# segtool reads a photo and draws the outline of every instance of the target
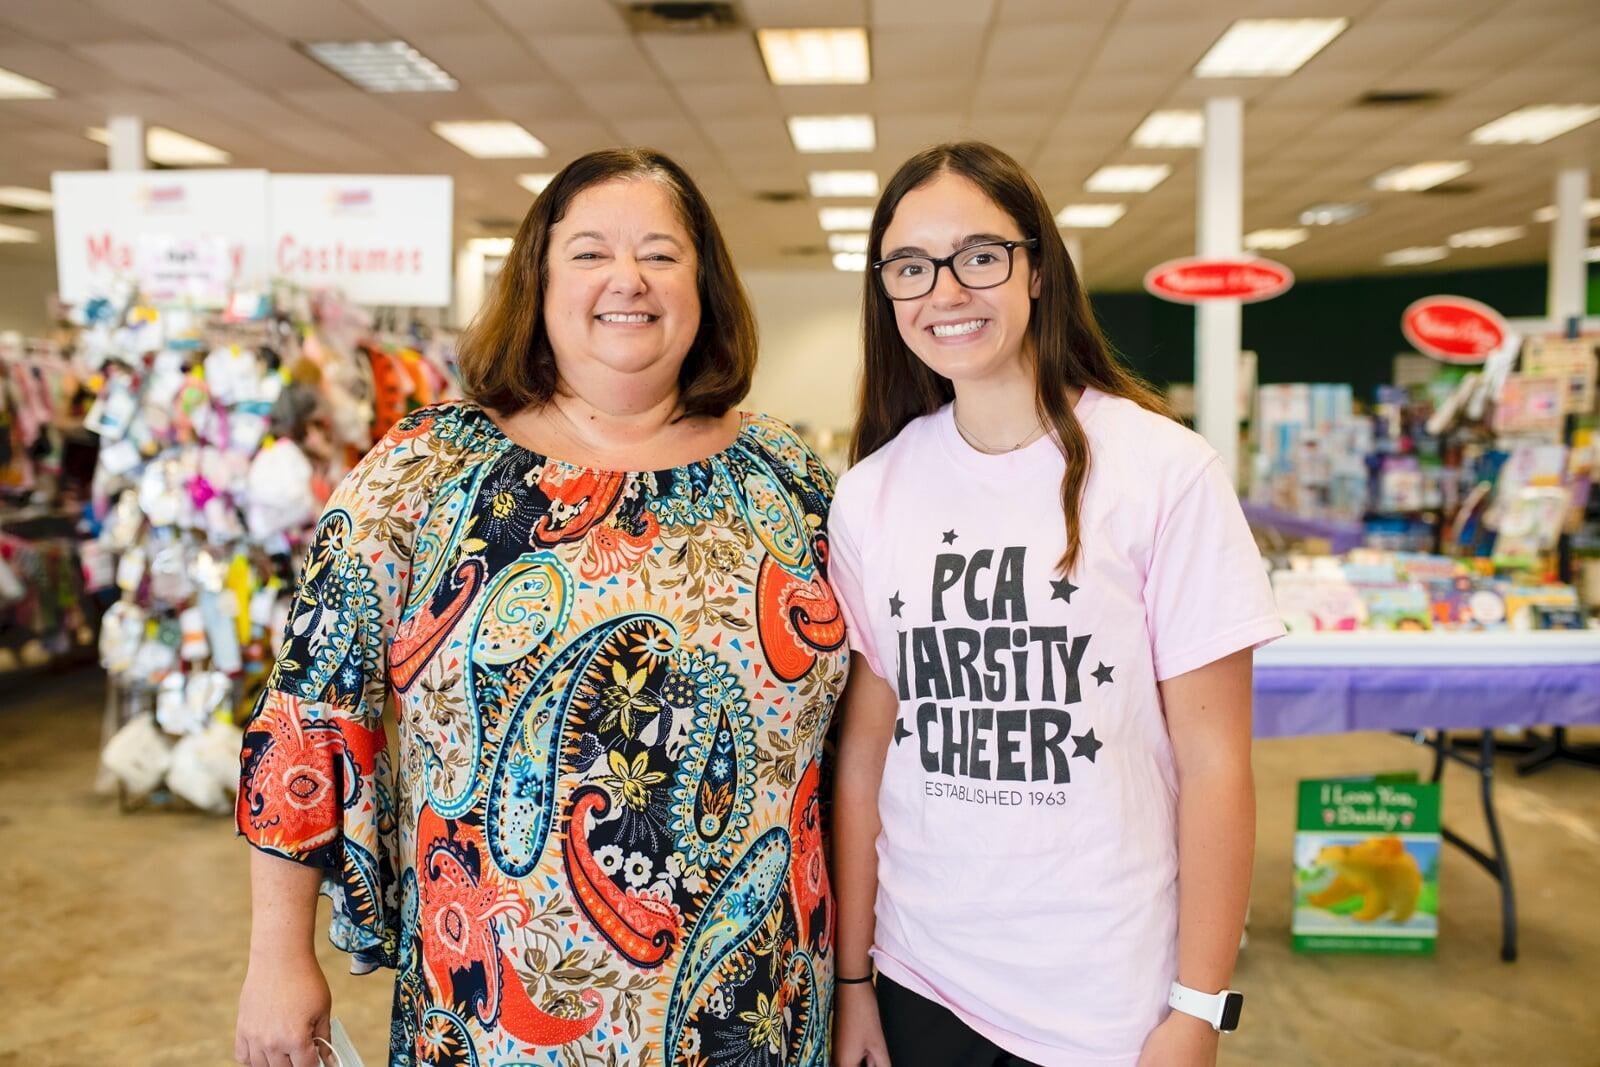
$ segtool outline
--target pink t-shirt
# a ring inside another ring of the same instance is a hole
[[[882,780],[875,960],[882,974],[948,1008],[1003,1049],[1046,1066],[1134,1064],[1149,1032],[1164,1016],[1176,965],[1176,776],[1157,683],[1283,635],[1265,571],[1221,461],[1198,434],[1128,401],[1089,390],[1075,409],[1090,441],[1092,467],[1083,503],[1081,559],[1067,580],[1055,573],[1066,542],[1059,492],[1065,462],[1052,438],[999,457],[975,451],[959,436],[949,407],[911,422],[896,438],[841,477],[830,516],[830,575],[849,624],[851,646],[898,692],[900,709]]]

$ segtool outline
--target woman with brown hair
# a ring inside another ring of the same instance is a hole
[[[1214,1061],[1217,1031],[1235,1026],[1240,998],[1228,986],[1248,898],[1254,827],[1250,757],[1251,649],[1283,633],[1259,558],[1218,455],[1109,353],[1039,188],[1013,159],[987,144],[933,147],[907,161],[885,187],[871,226],[865,312],[865,374],[851,470],[841,478],[829,525],[833,582],[848,621],[855,668],[842,710],[833,828],[840,921],[836,1056],[839,1066],[1190,1065]]]
[[[824,572],[831,475],[786,425],[735,409],[748,390],[756,356],[756,327],[704,197],[675,162],[649,150],[597,151],[566,166],[528,211],[491,300],[461,342],[461,368],[469,402],[431,407],[405,417],[338,489],[317,528],[276,669],[246,731],[238,826],[252,844],[253,936],[236,1037],[236,1059],[259,1067],[313,1064],[330,1022],[329,990],[311,952],[317,887],[334,901],[332,938],[363,970],[396,968],[390,1064],[822,1064],[830,1030],[833,911],[819,828],[820,747],[847,667],[842,620]],[[393,700],[398,759],[391,765],[383,719]]]

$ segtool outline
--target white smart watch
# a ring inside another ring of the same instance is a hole
[[[1244,1000],[1243,993],[1227,989],[1215,994],[1208,994],[1187,987],[1175,981],[1170,986],[1169,1006],[1173,1009],[1206,1021],[1218,1032],[1231,1033],[1237,1029]]]

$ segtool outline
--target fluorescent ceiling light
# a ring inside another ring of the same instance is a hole
[[[879,192],[878,174],[871,170],[812,171],[807,177],[812,197],[876,197]]]
[[[1093,192],[1116,193],[1142,193],[1153,189],[1168,177],[1172,168],[1164,164],[1149,165],[1120,165],[1103,167],[1090,176],[1085,185],[1086,190]]]
[[[543,158],[549,151],[542,142],[517,123],[506,121],[492,120],[488,121],[445,121],[432,123],[431,128],[439,136],[475,158]]]
[[[314,42],[303,45],[306,52],[322,64],[361,88],[378,93],[455,91],[459,85],[451,76],[405,41]]]
[[[1537,210],[1534,214],[1534,221],[1541,223],[1550,223],[1556,221],[1558,214],[1556,206],[1548,205]],[[1600,199],[1589,199],[1585,201],[1583,212],[1585,217],[1589,219],[1600,217]]]
[[[1492,247],[1519,239],[1526,235],[1526,228],[1521,226],[1504,226],[1500,227],[1481,227],[1467,230],[1450,235],[1446,242],[1453,248],[1485,248]]]
[[[486,257],[503,257],[509,255],[514,244],[514,239],[510,237],[471,238],[466,242],[469,250]]]
[[[1473,144],[1541,144],[1589,123],[1600,117],[1600,105],[1586,104],[1566,105],[1538,105],[1525,107],[1511,112],[1472,131],[1469,137]]]
[[[1306,18],[1302,19],[1241,19],[1236,21],[1200,60],[1194,70],[1195,76],[1206,78],[1233,78],[1285,76],[1295,72],[1342,32],[1350,24],[1347,18]]]
[[[1303,211],[1297,219],[1302,226],[1323,226],[1344,224],[1366,214],[1369,209],[1363,202],[1326,202],[1312,205]]]
[[[794,116],[787,119],[789,132],[796,149],[803,153],[872,151],[876,145],[874,120],[868,115],[838,115],[834,116]]]
[[[555,178],[555,173],[531,173],[519,175],[516,182],[525,189],[536,196],[544,191]]]
[[[0,224],[0,243],[36,243],[39,239],[39,235],[36,231],[22,227]]]
[[[146,129],[146,156],[150,162],[173,167],[224,165],[232,161],[231,153],[165,127],[153,126]],[[111,140],[105,128],[95,127],[85,131],[86,138],[108,146]]]
[[[861,231],[869,229],[871,224],[873,209],[868,207],[826,207],[819,209],[818,213],[820,225],[824,231]]]
[[[1591,263],[1600,262],[1600,246],[1593,246],[1586,249],[1586,260]]]
[[[1384,171],[1372,179],[1372,187],[1379,190],[1410,192],[1427,190],[1466,174],[1472,169],[1471,163],[1464,161],[1431,161],[1412,165],[1398,166]]]
[[[1385,254],[1382,258],[1383,264],[1391,266],[1418,265],[1445,259],[1449,251],[1443,246],[1416,246],[1398,250]]]
[[[1246,234],[1243,238],[1244,248],[1252,250],[1281,250],[1291,248],[1307,240],[1310,232],[1303,228],[1283,228],[1281,229],[1262,229]]]
[[[7,186],[0,188],[0,205],[23,210],[45,212],[53,209],[53,195],[48,191],[21,187]]]
[[[1124,204],[1069,204],[1054,215],[1057,227],[1074,229],[1103,228],[1111,226],[1125,214],[1126,208]]]
[[[1187,148],[1200,146],[1203,140],[1204,124],[1202,112],[1186,110],[1153,111],[1135,131],[1132,137],[1132,144],[1144,148]]]
[[[759,29],[757,39],[770,81],[776,85],[863,84],[870,80],[869,48],[865,30],[860,28],[839,28],[835,29]]]
[[[869,234],[864,232],[836,232],[828,234],[828,247],[831,252],[839,253],[844,252],[866,254],[868,250]]]
[[[0,67],[0,99],[53,99],[56,95],[56,90],[49,86],[6,69]]]
[[[838,252],[833,255],[832,259],[835,269],[848,272],[864,272],[867,266],[867,257],[865,252]]]

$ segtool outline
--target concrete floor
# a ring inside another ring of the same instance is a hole
[[[166,813],[119,814],[115,802],[92,792],[103,689],[95,673],[14,683],[0,697],[0,987],[0,1065],[85,1067],[230,1064],[234,1008],[244,968],[248,921],[247,849],[218,818]],[[1223,1043],[1222,1064],[1369,1064],[1600,1065],[1600,772],[1561,766],[1526,780],[1508,773],[1497,785],[1521,906],[1522,960],[1509,966],[1498,959],[1498,900],[1491,880],[1452,849],[1444,853],[1442,934],[1436,960],[1296,956],[1288,950],[1289,882],[1296,778],[1426,766],[1425,753],[1384,734],[1259,743],[1259,840],[1251,937],[1235,982],[1249,997],[1243,1030]],[[385,975],[351,978],[338,952],[322,946],[336,1010],[370,1065],[381,1063],[389,995]],[[1467,771],[1450,770],[1445,805],[1448,821],[1482,839],[1475,784]]]

